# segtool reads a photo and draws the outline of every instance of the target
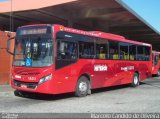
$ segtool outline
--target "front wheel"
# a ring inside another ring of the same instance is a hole
[[[77,83],[76,88],[75,95],[79,97],[83,97],[87,95],[90,89],[90,83],[88,79],[84,76],[80,77],[80,78]]]
[[[28,93],[23,91],[15,90],[14,93],[15,96],[22,97],[27,97],[28,95]]]
[[[139,85],[139,75],[136,73],[134,73],[134,74],[131,85],[133,87],[135,87]]]

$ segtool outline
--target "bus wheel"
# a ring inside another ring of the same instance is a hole
[[[88,79],[84,76],[80,77],[80,79],[78,81],[76,86],[76,90],[75,95],[79,97],[83,97],[87,95],[90,89],[90,83]]]
[[[15,90],[14,93],[15,96],[22,97],[26,97],[27,93],[23,92],[24,91]]]
[[[157,75],[159,78],[160,76],[160,70],[159,68]]]
[[[134,87],[138,86],[139,84],[139,75],[136,73],[135,72],[133,77],[131,86]]]

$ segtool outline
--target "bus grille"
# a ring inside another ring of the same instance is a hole
[[[22,72],[18,74],[22,75],[37,75],[41,73],[38,72]]]
[[[29,82],[25,82],[14,80],[14,85],[18,87],[22,87],[20,86],[25,85],[27,87],[25,88],[35,89],[37,87],[38,83],[37,82],[33,83]]]

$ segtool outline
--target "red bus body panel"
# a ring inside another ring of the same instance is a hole
[[[78,59],[77,62],[64,67],[61,69],[55,70],[55,66],[53,65],[48,67],[38,68],[17,67],[13,66],[12,69],[12,73],[11,86],[15,89],[29,92],[33,92],[51,94],[57,94],[69,92],[74,92],[76,88],[76,84],[80,76],[85,74],[89,75],[92,89],[110,86],[112,86],[124,84],[128,84],[132,82],[132,79],[135,72],[138,72],[140,76],[140,81],[144,81],[147,77],[151,75],[151,73],[152,61],[132,61],[114,60],[110,60],[88,59]],[[112,34],[104,33],[96,31],[91,32],[87,32],[70,28],[67,28],[60,25],[55,25],[53,26],[54,30],[54,35],[53,33],[54,37],[57,31],[63,31],[75,33],[92,36],[114,40],[121,41],[150,46],[149,44],[140,43],[135,41],[126,40],[124,37]],[[107,71],[104,71],[98,72],[94,70],[95,66],[100,64],[104,64],[103,65],[107,66]],[[52,79],[41,84],[38,84],[39,80],[50,73],[52,73]],[[28,88],[24,85],[33,85],[31,84],[36,85],[34,89]],[[54,38],[54,54],[57,54],[56,53],[56,45],[55,36]],[[15,86],[14,82],[15,80],[19,82],[20,82],[20,86]],[[54,63],[55,61],[56,56],[54,55]]]

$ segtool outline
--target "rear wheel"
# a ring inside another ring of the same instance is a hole
[[[160,70],[159,68],[157,75],[159,78],[160,76]]]
[[[134,76],[133,77],[131,86],[134,87],[138,86],[139,84],[139,77],[138,73],[134,73]]]
[[[84,76],[80,77],[80,78],[77,83],[76,88],[76,90],[75,95],[79,97],[83,97],[87,95],[90,91],[90,83],[88,79],[89,78],[87,78]]]

